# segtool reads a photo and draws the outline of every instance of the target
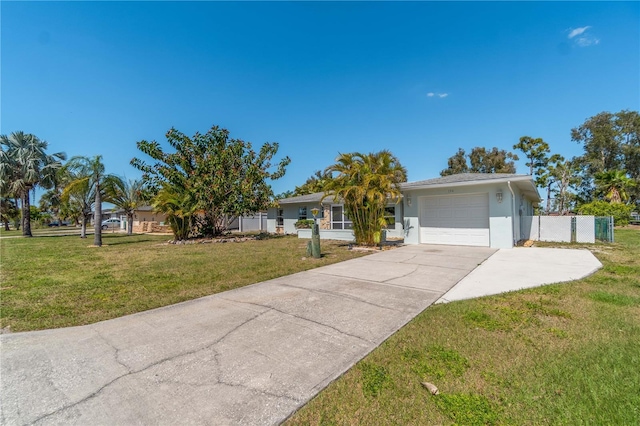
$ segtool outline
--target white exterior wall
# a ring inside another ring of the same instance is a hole
[[[298,221],[299,207],[307,207],[307,219],[314,219],[311,210],[314,207],[318,207],[320,211],[318,218],[319,220],[323,211],[318,204],[310,203],[299,203],[297,204],[287,204],[280,206],[283,210],[283,230],[284,234],[297,234],[297,230],[294,224]],[[267,232],[272,233],[276,233],[277,231],[276,227],[277,217],[277,208],[269,208],[267,214]]]
[[[395,207],[395,224],[386,229],[386,237],[400,238],[404,238],[403,213],[403,205],[402,200],[396,204],[388,204]]]
[[[276,231],[276,221],[277,209],[275,208],[269,208],[267,211],[267,232],[270,233],[275,233]]]
[[[487,184],[452,187],[435,188],[403,191],[404,195],[404,220],[405,244],[420,244],[419,197],[426,196],[447,195],[451,196],[458,195],[488,193],[489,207],[490,247],[495,248],[513,248],[514,232],[512,223],[512,198],[508,186],[504,184]],[[502,191],[502,202],[498,203],[496,196],[498,190]],[[411,206],[407,203],[411,197]],[[512,183],[512,188],[517,191]]]
[[[320,212],[317,220],[321,219],[324,210],[319,204],[309,203],[298,203],[294,204],[285,204],[281,207],[283,210],[284,226],[283,230],[285,234],[297,234],[299,230],[295,228],[295,224],[298,220],[299,207],[307,207],[307,219],[314,219],[311,210],[314,207],[319,208]],[[387,230],[387,237],[404,237],[403,214],[403,207],[401,201],[397,204],[388,204],[395,207],[395,224]],[[267,232],[276,234],[277,208],[269,208],[267,212]],[[352,234],[352,231],[347,231]],[[343,239],[348,240],[345,238],[338,238]],[[324,205],[330,205],[328,203]]]
[[[321,229],[319,233],[320,239],[323,240],[327,239],[332,240],[348,241],[350,242],[355,241],[355,237],[352,230],[325,230]],[[297,229],[299,239],[300,238],[307,239],[311,239],[312,235],[312,229]]]

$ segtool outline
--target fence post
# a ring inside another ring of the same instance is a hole
[[[610,215],[609,220],[610,239],[610,242],[615,242],[614,239],[614,217]]]

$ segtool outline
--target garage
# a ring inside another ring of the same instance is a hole
[[[490,246],[489,217],[489,198],[488,193],[478,193],[474,194],[428,196],[420,197],[420,211],[419,215],[420,231],[420,243],[427,244],[440,244],[478,246]]]

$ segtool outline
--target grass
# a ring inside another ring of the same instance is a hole
[[[81,239],[77,236],[66,236],[0,239],[0,328],[10,327],[12,332],[82,325],[180,302],[363,255],[360,251],[348,251],[345,243],[322,241],[322,259],[306,258],[306,241],[293,236],[272,237],[255,241],[183,245],[166,245],[169,236],[137,235],[130,236],[105,232],[103,236],[104,247],[100,248],[90,247],[94,238]]]
[[[36,227],[32,226],[31,231],[33,236],[54,235],[75,234],[79,235],[81,231],[80,227],[71,226],[55,227]],[[8,231],[5,230],[3,224],[0,228],[0,238],[5,237],[22,237],[22,229],[18,230],[12,228]],[[93,233],[93,226],[87,226],[87,233]],[[104,234],[108,233],[113,231],[110,230],[108,231],[103,231]]]
[[[565,247],[590,247],[605,266],[593,275],[581,280],[478,299],[433,306],[423,312],[320,394],[288,420],[287,425],[477,425],[640,424],[640,230],[617,229],[616,243]],[[433,396],[420,385],[422,381],[431,382],[439,388],[441,394]]]

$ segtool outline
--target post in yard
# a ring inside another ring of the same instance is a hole
[[[312,235],[311,246],[312,256],[315,258],[320,258],[321,256],[320,238],[319,233],[319,227],[317,221],[317,216],[320,209],[313,207],[311,211],[314,218],[314,222],[312,228]]]

